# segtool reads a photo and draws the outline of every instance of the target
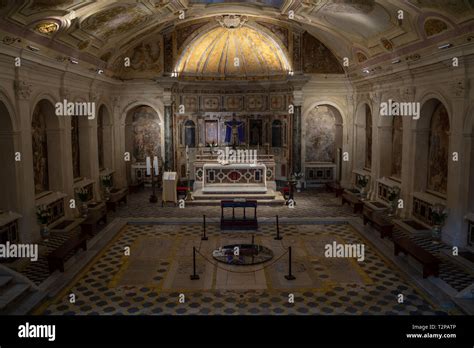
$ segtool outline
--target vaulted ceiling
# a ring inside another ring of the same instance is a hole
[[[473,31],[474,9],[474,0],[253,0],[249,1],[207,0],[126,0],[122,1],[110,0],[93,1],[89,0],[0,0],[0,30],[11,39],[17,36],[53,51],[78,58],[111,70],[122,70],[120,60],[124,57],[134,55],[143,58],[132,60],[132,64],[139,65],[153,71],[159,71],[169,63],[175,68],[178,60],[184,70],[190,60],[178,59],[185,50],[181,46],[182,42],[197,44],[196,34],[202,42],[206,37],[204,27],[214,35],[220,33],[217,44],[229,50],[238,36],[242,37],[241,43],[248,51],[244,61],[257,60],[259,65],[266,64],[263,52],[251,52],[252,40],[277,40],[276,51],[266,57],[274,64],[285,64],[284,59],[274,56],[285,50],[285,34],[288,41],[287,51],[293,47],[292,33],[307,33],[321,42],[320,48],[315,48],[314,53],[326,49],[340,61],[345,57],[358,64],[381,56],[398,52],[410,53],[408,47],[422,47],[425,42],[429,44]],[[247,17],[250,22],[261,21],[267,30],[249,30],[250,38],[215,27],[219,18],[229,14]],[[223,63],[222,56],[213,71],[219,74],[219,69],[233,69]],[[207,63],[216,53],[215,49],[207,45]],[[203,65],[195,65],[191,70],[198,74],[202,73]],[[167,62],[167,50],[171,51],[174,58]],[[172,43],[167,43],[166,35],[174,35]],[[194,35],[194,40],[188,39]]]

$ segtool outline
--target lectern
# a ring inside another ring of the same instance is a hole
[[[176,205],[178,200],[177,197],[177,183],[178,179],[177,174],[176,172],[164,172],[163,175],[162,201],[162,205],[163,207],[166,202],[171,202],[175,204]]]

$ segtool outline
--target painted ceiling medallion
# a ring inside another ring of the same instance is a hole
[[[223,15],[225,16],[220,16],[215,19],[220,23],[222,27],[229,29],[241,28],[247,21],[248,20],[246,16],[234,15]]]
[[[40,33],[42,34],[46,34],[48,35],[58,31],[59,27],[59,26],[56,22],[48,21],[46,22],[42,22],[36,25],[35,30]]]

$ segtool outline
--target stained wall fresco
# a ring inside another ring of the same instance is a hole
[[[71,119],[71,133],[72,155],[73,175],[74,179],[80,177],[80,149],[79,126],[79,117],[73,116]]]
[[[401,116],[393,118],[392,131],[392,153],[391,160],[392,158],[391,169],[391,176],[397,178],[401,178],[402,163],[403,143],[403,121]]]
[[[366,105],[366,112],[365,119],[366,123],[365,130],[366,139],[365,160],[365,168],[371,169],[372,159],[372,117],[370,108]]]
[[[446,109],[442,103],[435,110],[431,119],[429,144],[428,161],[428,170],[427,189],[433,191],[443,194],[447,194],[448,170],[449,146],[449,131],[450,127],[448,114]]]
[[[427,37],[430,37],[446,31],[448,28],[446,23],[438,19],[429,19],[425,22],[424,27],[425,33]]]
[[[161,155],[161,132],[159,118],[155,111],[151,107],[145,106],[141,106],[136,109],[132,116],[133,140],[133,162],[145,162],[147,156],[157,155]]]
[[[336,58],[328,48],[318,40],[308,33],[306,31],[303,35],[303,71],[306,73],[327,73],[342,74],[344,71]]]
[[[334,164],[335,160],[336,144],[335,146],[336,134],[336,120],[332,110],[325,106],[319,106],[311,111],[306,119],[304,127],[306,131],[305,143],[306,153],[305,160],[308,162],[330,162]]]
[[[48,152],[45,114],[40,105],[37,105],[33,114],[32,121],[32,140],[33,160],[35,195],[36,194],[49,190],[48,163]]]

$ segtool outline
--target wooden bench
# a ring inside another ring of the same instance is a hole
[[[66,260],[67,255],[72,251],[77,252],[81,247],[83,250],[87,250],[87,239],[85,234],[80,233],[74,235],[58,248],[52,252],[47,256],[49,270],[51,274],[57,269],[64,273],[64,264]]]
[[[419,262],[423,265],[423,278],[426,278],[431,275],[438,277],[439,275],[439,267],[440,261],[430,253],[421,247],[417,245],[408,238],[402,237],[394,240],[394,254],[397,255],[401,252],[405,254],[410,255]]]
[[[81,224],[81,232],[92,236],[96,231],[97,225],[101,222],[105,224],[107,224],[107,209],[105,204],[99,211],[89,214],[87,218]]]
[[[344,189],[339,183],[335,182],[329,182],[325,184],[327,192],[335,192],[336,198],[343,194],[344,190]]]
[[[122,202],[126,204],[127,204],[127,199],[128,191],[127,189],[123,189],[119,191],[121,192],[112,193],[109,200],[107,201],[106,202],[107,210],[111,210],[115,212],[116,211],[116,207]]]
[[[393,229],[394,225],[375,212],[367,209],[363,209],[363,222],[365,226],[369,222],[371,222],[372,226],[379,231],[382,239],[387,236],[391,238],[393,235]]]
[[[346,192],[342,194],[342,205],[344,205],[346,203],[353,206],[353,209],[354,213],[361,212],[362,212],[363,208],[363,204],[358,198],[353,195],[349,193]]]

